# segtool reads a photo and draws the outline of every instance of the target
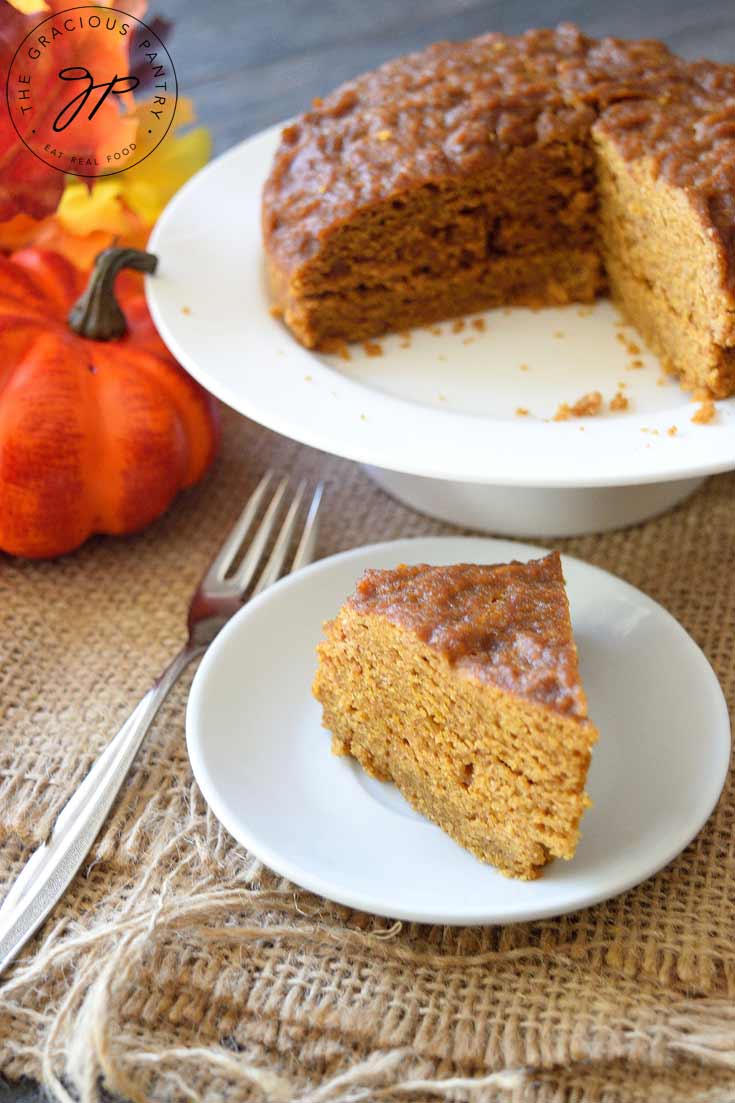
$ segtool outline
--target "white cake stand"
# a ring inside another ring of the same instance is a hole
[[[460,525],[504,535],[549,537],[602,531],[635,523],[667,510],[692,492],[708,474],[735,468],[735,399],[718,404],[715,422],[701,426],[691,421],[695,406],[674,382],[664,378],[654,357],[639,349],[635,332],[623,326],[611,303],[537,310],[495,310],[456,327],[449,323],[379,340],[376,347],[351,346],[350,360],[308,352],[269,313],[260,234],[260,191],[278,139],[276,127],[242,143],[201,171],[176,195],[155,226],[149,248],[159,256],[159,272],[147,280],[147,297],[156,325],[173,353],[194,377],[226,403],[269,428],[314,447],[361,462],[385,490],[416,509]],[[605,398],[600,416],[553,420],[557,408],[595,390]],[[618,393],[628,399],[627,411],[611,411],[608,403]]]

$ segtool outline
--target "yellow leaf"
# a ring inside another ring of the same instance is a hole
[[[183,135],[170,135],[147,159],[124,174],[124,197],[127,204],[146,222],[152,225],[170,199],[188,179],[206,163],[211,155],[211,137],[205,128],[199,127]]]
[[[84,235],[96,230],[102,230],[115,234],[122,234],[126,227],[126,212],[121,202],[122,192],[121,175],[108,178],[103,178],[96,181],[90,191],[85,182],[76,178],[69,178],[57,211],[57,217],[64,230],[75,235]]]
[[[71,178],[66,186],[56,215],[65,231],[80,236],[100,229],[123,237],[129,230],[131,213],[148,226],[152,225],[170,199],[189,177],[207,162],[211,154],[211,137],[205,128],[199,127],[180,135],[177,131],[194,119],[191,102],[182,98],[179,102],[173,128],[156,149],[139,164],[113,176],[96,180],[90,190],[85,182]],[[144,103],[136,109],[136,116],[148,108]]]
[[[7,0],[11,5],[23,15],[32,15],[49,10],[49,5],[43,0]]]

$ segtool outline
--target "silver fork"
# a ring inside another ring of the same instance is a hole
[[[191,600],[188,618],[188,640],[95,762],[86,777],[60,813],[47,840],[32,855],[9,890],[0,910],[0,974],[8,965],[58,902],[84,861],[119,792],[145,736],[164,701],[185,668],[205,651],[220,630],[247,598],[255,596],[280,578],[291,543],[295,539],[300,509],[307,489],[302,481],[286,513],[268,558],[256,578],[256,573],[275,529],[288,484],[286,477],[279,481],[239,566],[232,570],[275,478],[270,471],[262,479],[199,584]],[[312,561],[316,537],[316,519],[324,487],[320,482],[313,494],[288,574]]]

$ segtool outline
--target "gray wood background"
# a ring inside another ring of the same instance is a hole
[[[683,56],[735,61],[735,0],[620,0],[616,5],[609,0],[238,0],[150,0],[149,15],[161,15],[174,22],[166,39],[176,67],[181,93],[192,97],[200,120],[211,129],[217,153],[263,128],[302,110],[313,97],[327,92],[338,83],[389,58],[440,39],[460,39],[491,30],[516,33],[535,26],[549,26],[564,20],[574,21],[590,34],[661,38]],[[32,1084],[9,1085],[0,1079],[0,1103],[39,1103],[41,1095]],[[0,1038],[0,1049],[11,1040]]]
[[[662,38],[682,56],[705,56],[720,60],[735,60],[735,0],[561,0],[239,0],[209,0],[201,5],[180,0],[161,0],[161,12],[175,21],[169,43],[183,93],[193,95],[198,113],[214,134],[216,152],[273,123],[302,111],[314,96],[325,93],[340,82],[391,57],[443,38],[460,39],[491,30],[516,33],[534,26],[548,26],[564,20],[574,21],[591,34]],[[151,10],[159,11],[158,3],[151,0]]]

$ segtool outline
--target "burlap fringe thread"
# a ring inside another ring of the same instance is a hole
[[[322,950],[331,945],[343,955],[366,954],[379,969],[381,962],[400,971],[427,970],[438,976],[536,959],[540,966],[551,957],[578,971],[571,944],[474,953],[434,952],[402,941],[402,925],[339,910],[330,920],[328,904],[275,879],[256,861],[240,855],[235,862],[224,831],[203,807],[194,787],[187,826],[169,835],[161,822],[157,845],[146,855],[144,876],[126,886],[115,909],[106,901],[104,921],[62,918],[56,922],[34,954],[23,958],[0,989],[0,1024],[15,1023],[32,1037],[34,1024],[40,1028],[39,1076],[46,1092],[60,1103],[99,1103],[103,1090],[134,1103],[173,1099],[204,1103],[261,1099],[270,1103],[353,1103],[441,1099],[471,1103],[594,1100],[732,1103],[735,1092],[735,1048],[735,1006],[718,999],[680,999],[671,1005],[667,1023],[652,1014],[647,1025],[627,1026],[631,1038],[659,1050],[658,1072],[640,1065],[641,1094],[613,1094],[622,1069],[573,1059],[563,1068],[514,1067],[472,1076],[436,1075],[441,1062],[420,1057],[411,1046],[382,1049],[314,1084],[249,1060],[247,1054],[208,1037],[200,1044],[181,1045],[143,1035],[126,1016],[126,1007],[149,963],[172,941],[184,956],[192,945],[240,951],[254,944]],[[52,1013],[37,1011],[33,993],[52,984],[60,994]],[[27,1046],[8,1037],[4,1044],[19,1062],[29,1057]],[[675,1081],[661,1062],[661,1053],[674,1060]],[[80,915],[79,900],[70,899],[68,912]],[[99,870],[103,887],[109,892],[109,871]],[[224,862],[212,862],[212,854],[228,855]],[[360,926],[344,923],[346,913]]]

